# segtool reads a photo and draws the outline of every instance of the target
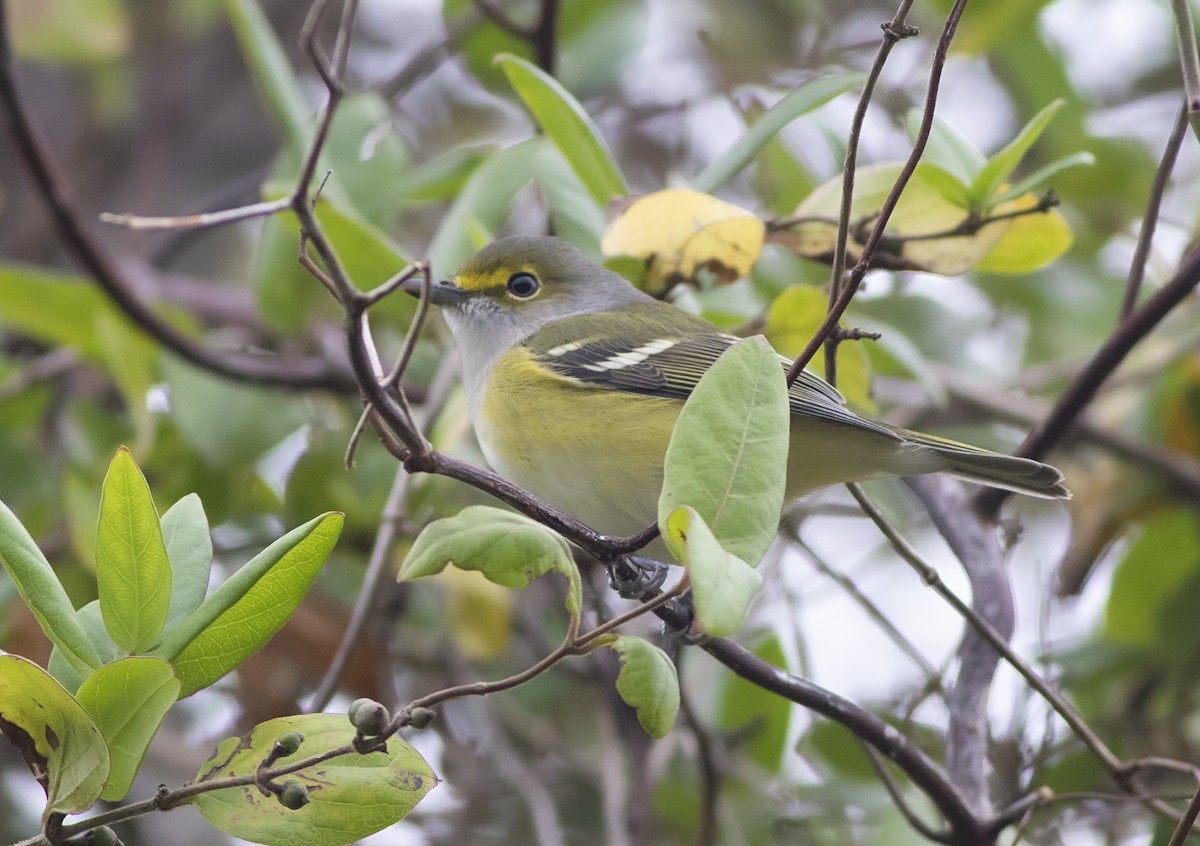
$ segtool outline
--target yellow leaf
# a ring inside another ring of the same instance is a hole
[[[918,169],[911,179],[890,218],[880,254],[893,266],[950,276],[959,275],[973,268],[998,273],[1023,273],[1038,268],[1058,257],[1071,243],[1071,232],[1065,220],[1054,211],[996,221],[969,235],[938,234],[952,232],[967,219],[969,211],[944,196],[930,171]],[[794,212],[795,224],[773,230],[768,240],[782,245],[805,258],[829,262],[834,250],[842,180],[840,176],[816,188]],[[883,164],[859,170],[851,212],[851,228],[847,251],[851,261],[857,261],[876,216],[900,172],[900,165]],[[991,209],[992,215],[1036,207],[1038,199],[1030,193]]]
[[[514,595],[511,590],[487,580],[481,572],[448,567],[436,578],[445,593],[446,613],[451,638],[466,657],[473,660],[484,661],[494,659],[505,651],[511,638]]]
[[[764,241],[764,227],[760,219],[749,211],[706,194],[688,189],[667,189],[636,199],[621,211],[607,227],[601,241],[601,250],[607,256],[628,255],[647,261],[646,288],[650,293],[660,293],[679,281],[726,284],[746,275],[758,257]]]
[[[826,296],[817,288],[798,285],[785,289],[769,307],[764,333],[771,345],[782,355],[795,358],[803,350],[824,319],[828,306]],[[870,393],[870,373],[868,355],[861,342],[847,342],[839,345],[837,361],[837,386],[852,407],[872,414],[878,409]],[[812,359],[808,369],[824,376],[824,350],[820,349]]]
[[[1032,272],[1056,259],[1068,249],[1073,241],[1073,235],[1067,220],[1054,209],[1011,219],[997,243],[976,266],[977,270],[990,273],[1021,274]],[[994,208],[991,214],[1000,214],[1019,209],[1035,207],[1039,201],[1031,192]]]

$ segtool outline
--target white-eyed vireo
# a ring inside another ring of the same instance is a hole
[[[664,455],[680,408],[703,373],[737,339],[698,317],[644,294],[619,275],[596,265],[570,243],[554,237],[516,236],[496,240],[465,263],[452,280],[433,284],[431,302],[440,306],[460,351],[471,417],[485,457],[497,472],[599,531],[613,535],[632,535],[653,521],[662,481]],[[1047,465],[864,420],[845,408],[842,396],[818,376],[803,372],[790,389],[791,431],[787,494],[790,499],[832,483],[939,472],[1042,497],[1069,497],[1060,472]],[[404,289],[418,295],[422,286],[413,280]]]

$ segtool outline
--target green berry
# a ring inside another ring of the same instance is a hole
[[[367,698],[362,698],[354,701],[348,711],[348,716],[351,723],[361,735],[368,737],[377,736],[383,732],[390,720],[390,714],[382,704]]]
[[[433,710],[426,708],[414,708],[411,712],[409,718],[409,725],[416,729],[424,729],[432,722],[436,715]]]
[[[102,826],[91,831],[87,842],[92,846],[123,846],[122,842],[111,827],[106,826]]]
[[[275,742],[276,757],[284,757],[295,753],[299,748],[304,739],[303,735],[294,731],[289,731],[280,735]]]
[[[286,808],[290,810],[298,810],[306,805],[311,801],[306,787],[298,781],[293,780],[285,783],[278,795],[278,801]]]

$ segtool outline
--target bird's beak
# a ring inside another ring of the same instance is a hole
[[[430,301],[433,305],[442,306],[453,306],[461,304],[471,297],[470,293],[448,280],[433,281],[430,287]],[[402,284],[401,289],[410,295],[419,298],[422,294],[423,283],[421,278],[412,278]]]

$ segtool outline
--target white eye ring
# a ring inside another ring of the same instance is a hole
[[[507,281],[506,286],[507,291],[514,296],[523,299],[527,299],[535,295],[540,289],[540,284],[536,277],[529,273],[525,272],[520,272],[512,275]]]

